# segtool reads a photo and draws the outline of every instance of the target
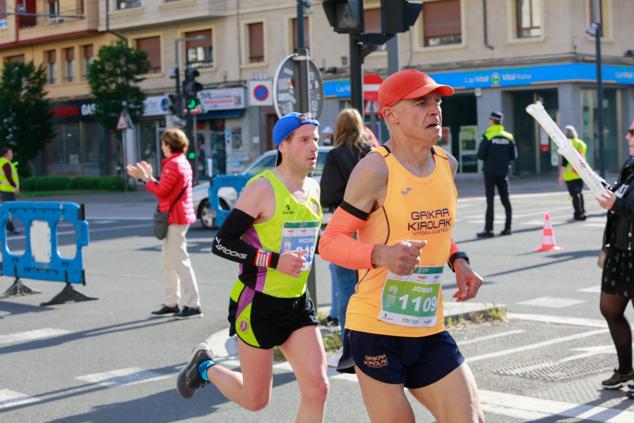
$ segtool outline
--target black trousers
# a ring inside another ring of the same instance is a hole
[[[16,194],[12,192],[9,192],[1,191],[1,198],[2,202],[9,201],[15,201],[16,199]],[[9,217],[6,223],[6,229],[12,233],[15,229],[12,219],[11,215],[9,213]]]
[[[507,176],[490,176],[485,174],[485,189],[487,205],[485,220],[485,231],[493,231],[494,211],[494,204],[495,190],[496,186],[502,204],[504,207],[506,216],[505,225],[505,229],[511,230],[512,216],[512,209],[509,197],[509,184]]]
[[[578,218],[585,215],[584,198],[582,193],[584,184],[582,179],[577,179],[570,181],[566,181],[568,191],[572,198],[572,202],[574,210],[574,217]]]

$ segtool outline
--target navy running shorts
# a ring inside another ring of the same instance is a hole
[[[317,325],[318,321],[312,300],[305,294],[297,298],[279,298],[264,294],[244,285],[236,301],[230,299],[228,318],[230,325],[230,336],[237,334],[240,339],[247,344],[256,348],[269,349],[284,343],[294,331],[304,326]]]
[[[378,381],[390,384],[402,384],[409,389],[415,389],[427,386],[439,381],[463,363],[464,359],[453,337],[446,331],[423,337],[403,337],[365,333],[346,329],[344,337],[344,351],[337,368],[340,373],[354,373],[354,365],[361,369],[365,374]]]

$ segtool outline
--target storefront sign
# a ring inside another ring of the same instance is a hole
[[[205,113],[211,111],[237,109],[245,109],[245,97],[244,88],[227,88],[225,89],[215,89],[203,90],[198,93],[198,97],[200,101],[202,108]]]
[[[449,85],[457,89],[469,89],[503,87],[524,86],[539,84],[569,82],[596,82],[596,66],[592,64],[571,63],[567,64],[544,65],[519,68],[506,68],[477,70],[464,72],[444,72],[430,73],[430,75],[437,83]],[[603,65],[602,71],[604,83],[612,83],[628,85],[634,85],[634,66]],[[330,97],[350,97],[350,84],[348,80],[325,81],[325,96]]]
[[[144,111],[143,116],[163,116],[167,114],[169,107],[169,100],[167,96],[150,96],[145,99],[144,104]]]
[[[91,119],[95,112],[95,104],[93,100],[73,100],[55,103],[54,103],[51,111],[54,121],[59,122],[63,122],[83,120],[87,120]]]

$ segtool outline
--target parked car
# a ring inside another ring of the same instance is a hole
[[[194,207],[197,217],[204,228],[210,229],[214,227],[216,214],[211,207],[208,196],[209,186],[209,181],[204,181],[194,187],[192,191],[193,197]],[[269,150],[253,161],[241,174],[244,175],[254,176],[264,170],[272,168],[275,166],[277,150]],[[226,187],[219,188],[219,204],[222,209],[229,210],[234,206],[237,200],[238,194],[234,189]],[[318,156],[315,170],[310,175],[319,182],[328,152],[334,147],[327,146],[320,146],[318,150]]]

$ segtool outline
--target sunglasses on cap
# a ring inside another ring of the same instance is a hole
[[[298,120],[304,122],[302,121],[312,120],[316,119],[316,116],[312,113],[304,113],[300,114],[296,117]]]

